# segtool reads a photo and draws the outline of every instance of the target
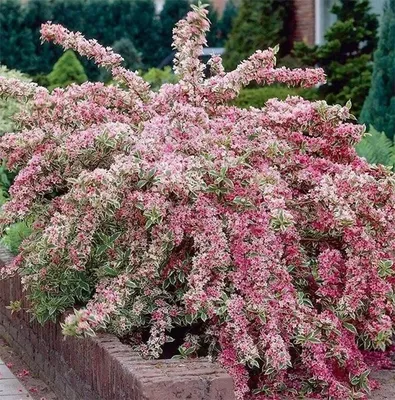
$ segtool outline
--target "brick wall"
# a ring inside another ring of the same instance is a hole
[[[218,11],[219,15],[223,15],[222,14],[225,8],[227,0],[212,0],[212,2],[211,2],[217,11]]]
[[[290,6],[294,6],[295,16],[295,32],[294,36],[296,41],[303,41],[311,45],[315,43],[315,0],[289,0]],[[221,14],[225,8],[227,0],[213,0],[214,5]],[[239,3],[242,0],[238,0]]]
[[[315,43],[315,0],[294,0],[295,14],[296,29],[295,30],[295,41],[303,41],[311,45]]]
[[[235,400],[231,378],[217,365],[201,359],[188,361],[172,360],[143,360],[129,346],[123,345],[114,335],[102,334],[90,339],[63,338],[58,324],[48,323],[44,327],[30,320],[30,316],[24,311],[13,315],[5,307],[12,301],[23,298],[22,288],[18,277],[0,282],[0,333],[23,358],[32,370],[39,374],[42,380],[46,381],[59,397],[66,400],[217,400]],[[10,259],[9,254],[0,248],[0,266]],[[28,305],[24,299],[24,306]]]

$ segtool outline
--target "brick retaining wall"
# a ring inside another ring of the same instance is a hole
[[[68,400],[235,400],[232,379],[217,365],[204,360],[189,361],[171,360],[144,360],[128,346],[123,344],[113,335],[103,334],[87,339],[63,338],[59,324],[47,323],[44,327],[35,322],[30,322],[30,315],[23,311],[12,315],[6,307],[12,301],[23,298],[21,285],[19,279],[15,278],[5,281],[0,281],[0,333],[23,358],[32,370],[38,373],[61,398]],[[0,266],[11,259],[9,254],[0,247]]]

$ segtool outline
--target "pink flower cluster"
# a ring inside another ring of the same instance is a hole
[[[352,122],[349,107],[306,101],[299,97],[269,100],[264,108],[243,110],[227,104],[252,80],[267,85],[275,82],[312,86],[324,80],[323,70],[291,70],[275,67],[275,49],[257,52],[232,72],[225,73],[219,56],[210,61],[213,77],[204,79],[204,65],[198,60],[209,25],[205,8],[197,7],[175,26],[173,43],[177,50],[175,72],[180,78],[179,83],[165,85],[155,94],[141,78],[120,66],[121,57],[97,44],[54,24],[43,24],[42,37],[73,49],[111,70],[116,78],[127,83],[126,88],[90,83],[49,91],[12,81],[0,80],[0,93],[29,99],[30,107],[18,117],[23,130],[0,138],[0,155],[10,169],[20,171],[11,190],[11,200],[3,207],[0,219],[3,226],[23,218],[34,222],[32,235],[22,244],[16,263],[0,271],[4,277],[19,272],[30,295],[33,314],[42,321],[78,304],[86,305],[67,317],[62,327],[66,335],[88,336],[101,329],[134,337],[144,356],[157,358],[177,327],[187,333],[179,356],[192,358],[204,353],[219,360],[234,378],[238,399],[271,399],[296,396],[339,399],[364,397],[370,388],[365,350],[383,351],[391,342],[395,316],[395,175],[382,166],[371,166],[357,155],[353,147],[363,134],[363,127]],[[150,334],[146,341],[141,339],[148,330]]]
[[[104,48],[94,39],[86,40],[80,32],[71,32],[59,24],[53,24],[49,22],[41,26],[41,35],[42,41],[51,41],[57,44],[61,44],[66,49],[71,49],[77,52],[81,55],[94,60],[97,65],[102,67],[111,69],[115,80],[126,83],[140,98],[146,96],[149,90],[149,85],[140,77],[135,73],[127,70],[121,66],[123,59],[119,54],[114,53],[112,49],[108,47]]]

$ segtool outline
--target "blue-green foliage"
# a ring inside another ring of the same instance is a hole
[[[364,123],[373,125],[380,131],[384,131],[389,138],[393,141],[395,134],[395,0],[391,0],[385,5],[381,24],[381,31],[378,44],[378,48],[374,54],[374,62],[372,82],[370,90],[363,107],[360,120]]]

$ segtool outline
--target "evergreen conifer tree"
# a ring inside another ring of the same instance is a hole
[[[331,26],[325,35],[325,43],[320,46],[310,47],[303,43],[296,43],[295,48],[295,54],[307,65],[318,65],[324,68],[327,75],[327,83],[319,88],[320,96],[330,103],[337,103],[344,104],[350,99],[353,104],[353,113],[358,116],[369,90],[372,72],[371,62],[373,53],[377,43],[377,33],[378,21],[377,16],[371,13],[369,0],[341,0],[333,6],[332,11],[337,17],[337,21]]]
[[[122,56],[124,60],[122,64],[125,67],[130,70],[135,71],[143,68],[142,57],[141,53],[136,49],[132,41],[127,38],[122,38],[112,44],[111,47],[114,51]],[[112,78],[112,74],[107,70],[101,67],[100,72],[99,80],[105,82],[109,82]]]
[[[40,30],[42,23],[49,21],[54,19],[53,8],[50,0],[30,0],[26,2],[22,2],[24,10],[24,18],[23,23],[26,28],[30,30],[31,34],[31,40],[34,46],[34,52],[31,54],[25,54],[25,62],[23,66],[22,71],[31,75],[35,74],[39,71],[48,74],[51,70],[51,68],[62,52],[54,46],[47,43],[42,44],[40,38]]]
[[[135,71],[143,67],[142,60],[142,54],[137,50],[132,41],[127,38],[122,38],[118,40],[111,46],[115,52],[121,55],[124,59],[123,65],[127,68],[131,70]]]
[[[209,4],[208,8],[208,17],[211,23],[209,32],[207,34],[207,43],[209,47],[219,47],[224,44],[221,40],[219,28],[220,28],[219,23],[219,17],[217,9],[213,5],[212,1],[208,1],[207,4]]]
[[[168,56],[172,51],[172,32],[175,24],[188,13],[191,4],[189,0],[165,0],[163,7],[160,13],[161,39],[161,55],[162,59]]]
[[[19,0],[0,0],[0,64],[5,65],[9,68],[27,71],[34,61],[35,49],[32,32],[25,22],[25,18],[27,18],[27,10]]]
[[[50,86],[49,88],[52,89],[58,87],[66,87],[72,83],[76,83],[80,84],[88,80],[83,67],[81,63],[78,59],[75,54],[72,50],[67,50],[54,65],[52,72],[48,75],[48,79]]]
[[[226,3],[224,11],[218,25],[219,25],[219,29],[220,37],[221,41],[224,42],[227,40],[232,29],[232,25],[235,18],[237,16],[238,8],[236,4],[235,0],[228,0]]]
[[[242,0],[238,13],[234,21],[232,29],[225,47],[224,64],[227,69],[232,69],[236,67],[240,61],[250,56],[255,50],[260,49],[264,50],[270,47],[280,44],[280,57],[288,53],[290,49],[288,44],[291,39],[290,30],[294,29],[290,18],[293,5],[291,0]]]
[[[378,47],[374,55],[374,61],[372,82],[368,97],[366,99],[362,110],[361,117],[362,122],[373,126],[379,131],[384,131],[388,137],[393,140],[395,135],[395,0],[390,0],[385,5],[382,19]]]
[[[161,33],[158,29],[159,19],[156,13],[154,0],[30,0],[26,1],[16,0],[0,0],[0,63],[28,74],[33,77],[38,74],[48,74],[61,53],[57,47],[47,43],[41,44],[39,31],[41,24],[49,20],[55,23],[60,23],[71,30],[81,32],[89,38],[95,38],[106,46],[111,46],[122,37],[130,40],[141,54],[143,63],[149,66],[158,64],[161,60],[160,50],[161,46]],[[91,79],[95,80],[99,77],[100,71],[91,60],[83,60],[84,69]]]

